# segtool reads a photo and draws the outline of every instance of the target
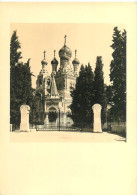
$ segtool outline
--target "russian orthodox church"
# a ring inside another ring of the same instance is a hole
[[[44,50],[44,58],[41,62],[42,66],[42,68],[38,76],[37,75],[36,88],[36,94],[35,94],[37,105],[37,116],[39,120],[39,122],[43,122],[45,128],[46,127],[52,125],[56,126],[60,125],[65,126],[71,126],[73,123],[72,119],[67,115],[70,111],[69,106],[71,103],[72,99],[70,95],[70,88],[72,87],[74,88],[76,83],[76,79],[78,75],[78,67],[80,63],[78,59],[76,57],[76,53],[77,51],[75,49],[75,59],[71,62],[72,52],[68,46],[67,48],[66,41],[66,36],[65,34],[64,41],[64,46],[60,49],[58,55],[59,53],[60,62],[57,61],[55,54],[56,51],[54,49],[54,57],[52,61],[51,60],[52,72],[51,74],[48,73],[48,69],[47,67],[48,63],[45,56],[46,52]]]

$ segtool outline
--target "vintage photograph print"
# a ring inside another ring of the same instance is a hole
[[[37,141],[80,142],[126,142],[126,35],[127,33],[125,25],[120,24],[76,23],[11,23],[10,28],[10,124],[11,140]]]

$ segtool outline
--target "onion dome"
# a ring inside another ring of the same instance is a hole
[[[67,37],[65,34],[64,40],[65,38],[64,45],[59,51],[59,57],[63,59],[68,60],[71,58],[72,54],[71,50],[69,50],[71,49],[66,46],[66,37]]]
[[[80,64],[80,61],[76,58],[71,62],[74,64]]]
[[[48,63],[45,58],[45,55],[46,51],[42,52],[44,53],[44,58],[41,62],[42,65],[47,65]]]
[[[74,64],[80,64],[80,61],[76,58],[77,50],[75,50],[75,59],[71,62]]]
[[[54,57],[52,61],[51,62],[52,65],[55,65],[53,64],[58,65],[58,62],[56,58],[55,59],[55,54],[56,50],[54,50]]]

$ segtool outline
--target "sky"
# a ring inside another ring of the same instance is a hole
[[[111,24],[103,23],[105,24],[91,23],[76,23],[78,24],[72,23],[65,24],[63,23],[12,23],[10,27],[11,31],[10,32],[12,37],[13,30],[17,30],[17,35],[20,43],[21,43],[22,58],[21,60],[25,63],[30,57],[31,59],[30,64],[31,68],[31,72],[36,76],[32,78],[32,85],[35,89],[36,85],[36,79],[42,67],[41,65],[41,61],[44,55],[43,52],[45,49],[46,53],[46,59],[48,63],[47,68],[50,74],[52,69],[51,62],[54,56],[54,48],[56,51],[56,59],[60,62],[58,52],[63,47],[64,43],[64,36],[67,35],[66,41],[66,45],[71,49],[72,53],[71,64],[75,56],[75,48],[77,51],[77,58],[79,59],[80,63],[85,65],[89,63],[94,71],[96,63],[97,56],[102,56],[104,76],[104,82],[108,85],[110,84],[110,80],[109,76],[110,70],[110,63],[112,59],[112,55],[113,49],[109,46],[112,44],[112,40],[113,30],[116,25],[121,30],[125,29],[125,26],[121,24]],[[59,63],[58,66],[59,69]]]

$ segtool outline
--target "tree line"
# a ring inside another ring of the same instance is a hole
[[[96,62],[96,66],[94,74],[90,65],[90,64],[86,65],[84,68],[83,64],[80,69],[79,76],[76,81],[76,87],[73,89],[71,91],[72,102],[70,106],[71,112],[70,117],[72,118],[76,125],[92,125],[93,115],[92,106],[97,103],[102,106],[102,123],[104,123],[109,120],[109,121],[120,122],[126,122],[126,31],[121,32],[117,27],[114,28],[112,44],[110,47],[113,49],[112,60],[110,64],[110,78],[111,84],[108,86],[104,84],[102,56],[97,56]]]
[[[111,120],[119,122],[121,121],[124,122],[126,121],[126,31],[121,32],[116,26],[113,32],[112,41],[112,45],[110,46],[113,50],[112,56],[112,60],[110,64],[110,80],[111,84],[108,86],[104,84],[103,61],[101,56],[97,56],[96,61],[96,67],[94,73],[90,64],[86,65],[81,65],[79,75],[76,80],[76,87],[71,89],[72,102],[70,106],[71,114],[69,115],[73,120],[76,125],[82,124],[85,125],[85,124],[90,126],[92,124],[93,116],[92,106],[96,103],[101,104],[102,108],[102,124],[107,120]],[[36,109],[36,104],[34,94],[35,89],[32,88],[32,83],[31,79],[33,75],[30,68],[30,58],[26,63],[21,62],[22,56],[21,50],[21,45],[18,39],[17,33],[18,32],[14,31],[11,38],[10,47],[10,123],[18,126],[20,123],[20,106],[25,103],[31,107],[30,118],[30,123],[34,122],[33,120],[37,118],[34,113]],[[109,110],[109,116],[107,115],[108,109],[107,105],[110,105]]]
[[[92,124],[93,120],[93,115],[92,106],[96,103],[100,104],[102,107],[102,123],[106,122],[105,121],[105,117],[106,101],[105,87],[103,73],[103,68],[102,57],[98,56],[96,60],[96,67],[94,73],[93,72],[90,63],[84,67],[85,66],[81,65],[80,71],[76,81],[76,85],[75,88],[72,88],[71,91],[72,102],[70,106],[71,112],[70,116],[73,120],[75,124],[75,125],[79,125],[88,126]]]

